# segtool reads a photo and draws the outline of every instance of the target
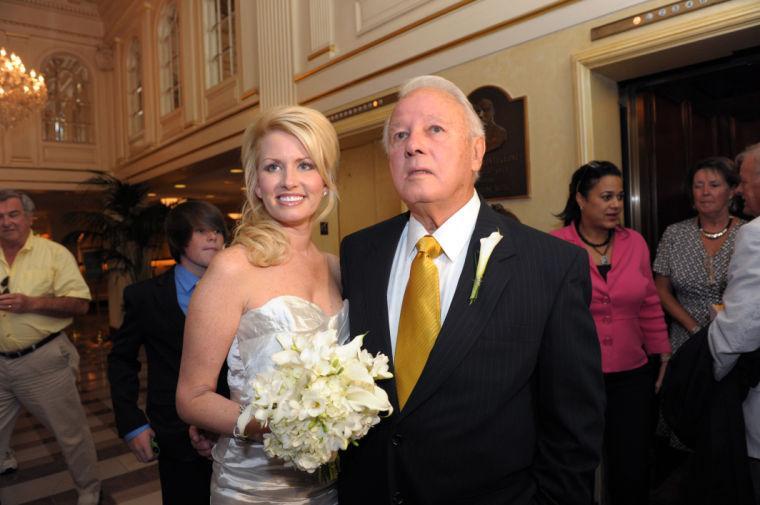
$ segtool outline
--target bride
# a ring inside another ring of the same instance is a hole
[[[185,328],[184,345],[176,400],[179,414],[188,423],[221,435],[213,450],[214,470],[211,487],[211,505],[226,505],[270,503],[323,505],[338,503],[334,483],[321,482],[316,475],[299,471],[267,456],[261,443],[264,429],[252,420],[241,434],[234,428],[242,407],[251,400],[249,382],[257,373],[272,368],[270,356],[281,349],[276,339],[278,333],[311,333],[330,328],[338,330],[340,338],[347,337],[347,306],[341,299],[338,262],[337,257],[320,252],[311,240],[312,225],[330,212],[336,199],[335,175],[339,149],[335,129],[321,113],[304,107],[290,106],[267,110],[246,131],[242,147],[247,199],[232,246],[217,255],[196,288],[190,304]],[[228,380],[231,392],[229,400],[215,393],[217,377],[225,357],[229,367]]]

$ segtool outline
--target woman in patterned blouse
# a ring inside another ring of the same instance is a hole
[[[669,336],[674,352],[694,334],[710,322],[710,306],[720,302],[726,286],[728,265],[733,251],[736,232],[744,221],[730,214],[730,205],[740,179],[731,160],[721,157],[712,157],[699,162],[689,171],[686,181],[687,194],[698,216],[668,226],[660,240],[654,264],[655,282],[663,307],[671,318]],[[688,449],[674,435],[661,417],[657,431],[660,436],[668,439],[672,451],[666,459],[662,452],[663,471],[670,474],[653,495],[653,503],[668,503],[672,500],[678,500],[681,493],[687,466]]]
[[[660,241],[653,267],[657,289],[666,313],[672,318],[669,335],[674,352],[693,334],[710,322],[710,305],[720,303],[726,284],[727,269],[733,250],[736,231],[744,221],[730,214],[729,208],[739,181],[739,177],[731,160],[721,157],[712,157],[699,162],[689,172],[687,178],[688,195],[698,216],[668,226]]]

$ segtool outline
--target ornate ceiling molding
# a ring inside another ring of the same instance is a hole
[[[53,10],[68,14],[73,14],[100,20],[97,3],[93,2],[74,0],[4,0],[8,3],[14,3],[22,5],[31,6],[48,10]]]

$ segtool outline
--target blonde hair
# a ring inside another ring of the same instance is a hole
[[[290,244],[281,224],[268,213],[260,198],[256,196],[257,176],[261,141],[269,132],[278,131],[289,134],[299,140],[309,155],[328,190],[324,209],[312,222],[325,218],[332,211],[337,199],[336,173],[339,154],[339,145],[336,132],[332,125],[323,114],[315,110],[299,106],[280,106],[264,111],[246,130],[241,148],[241,154],[244,171],[246,200],[243,206],[241,219],[235,230],[233,244],[241,244],[246,250],[248,260],[254,265],[262,267],[280,264],[286,259],[290,251]]]

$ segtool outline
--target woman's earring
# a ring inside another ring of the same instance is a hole
[[[323,190],[323,196],[327,196],[329,191],[328,188],[325,187]]]

